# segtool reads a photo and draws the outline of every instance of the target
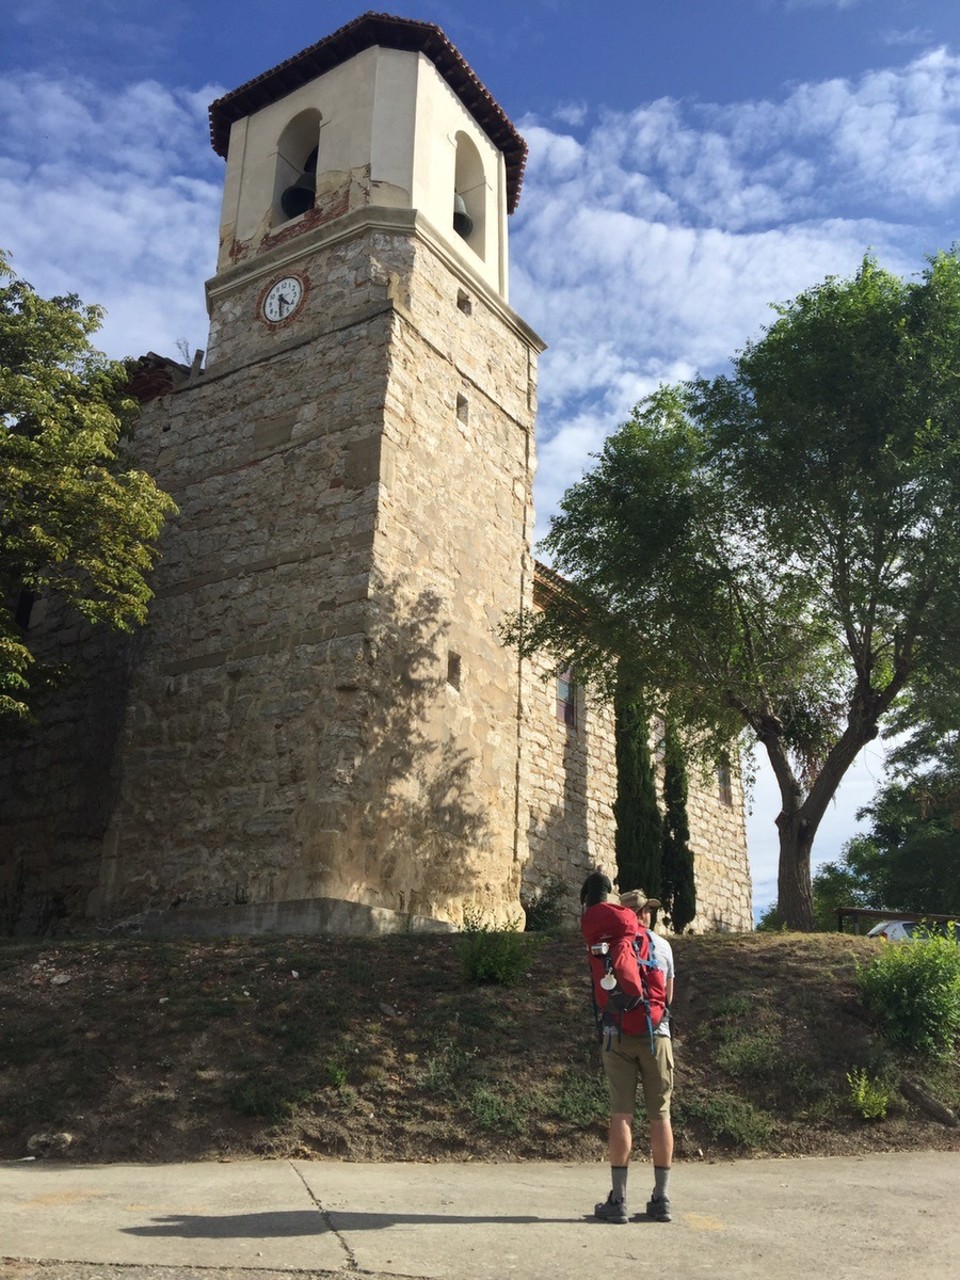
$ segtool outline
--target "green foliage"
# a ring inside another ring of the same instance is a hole
[[[326,1062],[324,1066],[324,1072],[326,1079],[326,1083],[335,1088],[340,1089],[346,1085],[348,1077],[348,1073],[346,1067],[342,1061],[331,1059]]]
[[[851,761],[887,720],[904,690],[936,670],[941,685],[960,685],[960,256],[938,254],[919,282],[904,282],[866,258],[852,280],[827,279],[781,307],[768,331],[733,359],[731,375],[660,389],[637,406],[628,422],[607,439],[593,470],[568,491],[543,545],[568,586],[510,632],[525,650],[544,648],[610,694],[623,678],[656,693],[687,744],[715,759],[742,733],[765,749],[780,785],[781,913],[792,928],[813,927],[809,853],[818,826]]]
[[[525,913],[525,929],[529,932],[554,932],[561,928],[564,920],[564,904],[567,894],[566,882],[559,876],[547,874],[541,885],[525,893],[521,898]]]
[[[516,985],[526,975],[540,940],[519,930],[515,927],[504,930],[492,930],[486,925],[480,912],[464,911],[464,932],[459,941],[459,953],[464,976],[469,981],[477,983],[486,982],[510,986]]]
[[[282,1083],[270,1079],[257,1078],[240,1081],[229,1090],[228,1098],[232,1108],[240,1114],[274,1120],[280,1120],[290,1115],[296,1100],[288,1096]]]
[[[883,1025],[891,1043],[933,1058],[946,1058],[954,1052],[960,1029],[960,948],[952,930],[948,937],[932,937],[928,940],[886,944],[874,961],[859,971],[858,978],[866,1007]]]
[[[839,862],[822,864],[813,879],[812,885],[814,902],[815,928],[825,932],[836,932],[838,925],[838,909],[842,907],[873,907],[881,905],[882,899],[871,885],[866,869],[874,860],[875,849],[868,837],[856,836],[846,846]]]
[[[55,596],[84,619],[125,631],[144,621],[151,593],[145,578],[157,555],[153,545],[174,504],[145,473],[121,464],[121,436],[131,428],[138,406],[124,394],[130,376],[124,364],[108,360],[88,341],[99,327],[103,312],[97,307],[82,307],[75,295],[43,299],[14,275],[0,253],[0,711],[0,717],[25,717],[38,691],[55,673],[40,668],[30,647],[27,626],[35,598]]]
[[[717,1063],[732,1075],[738,1078],[751,1081],[766,1080],[780,1070],[780,1041],[778,1036],[768,1028],[758,1028],[740,1027],[724,1037],[715,1054]]]
[[[854,1112],[866,1120],[883,1119],[886,1115],[890,1099],[890,1090],[880,1081],[871,1078],[865,1068],[857,1068],[847,1074],[846,1078],[850,1088],[849,1100]]]
[[[467,1049],[454,1041],[445,1040],[436,1047],[435,1051],[428,1056],[420,1073],[421,1082],[432,1092],[454,1100],[459,1098],[464,1077],[476,1058],[476,1050]]]
[[[662,859],[662,874],[660,894],[665,914],[673,931],[679,934],[694,919],[696,912],[696,895],[693,854],[689,844],[690,836],[687,812],[688,786],[684,751],[674,726],[668,722],[665,729],[664,752],[664,805]]]
[[[565,1122],[584,1128],[593,1123],[606,1119],[609,1113],[609,1094],[605,1078],[598,1072],[589,1073],[572,1068],[564,1071],[553,1089],[546,1091],[546,1106],[549,1112]]]
[[[772,1117],[743,1098],[731,1093],[718,1091],[705,1095],[693,1090],[678,1100],[675,1109],[675,1128],[682,1129],[691,1119],[705,1124],[714,1140],[731,1142],[746,1150],[763,1149],[771,1142],[774,1129]]]
[[[941,767],[923,776],[887,784],[859,816],[871,819],[871,829],[848,842],[838,863],[823,864],[814,878],[813,887],[818,928],[836,929],[836,907],[845,906],[864,907],[916,914],[960,914],[960,861],[957,836],[958,822],[957,784],[960,779]]]
[[[916,913],[947,914],[960,911],[960,857],[958,853],[957,810],[952,781],[941,774],[887,785],[861,814],[871,819],[872,827],[866,837],[852,841],[845,852],[845,865],[859,878],[871,905]]]
[[[617,793],[614,809],[616,824],[615,851],[620,891],[642,887],[651,896],[659,896],[661,884],[662,824],[657,802],[655,777],[649,746],[649,717],[642,695],[626,682],[620,681],[615,700],[616,732]]]
[[[503,1084],[477,1083],[468,1101],[468,1109],[481,1128],[508,1136],[516,1136],[525,1132],[530,1104],[528,1097]]]
[[[762,914],[756,924],[755,931],[773,933],[786,931],[787,927],[780,912],[778,903],[772,903]]]
[[[760,1003],[743,992],[718,997],[713,1003],[711,1027],[716,1046],[714,1056],[717,1063],[732,1076],[748,1082],[767,1080],[782,1070],[781,1030],[768,1005]]]

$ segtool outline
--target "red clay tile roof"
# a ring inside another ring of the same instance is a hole
[[[436,25],[370,11],[342,27],[324,39],[215,101],[209,110],[212,147],[218,155],[226,157],[231,124],[277,100],[372,46],[425,53],[505,158],[507,173],[508,212],[512,213],[518,203],[527,151],[526,143],[462,56]]]

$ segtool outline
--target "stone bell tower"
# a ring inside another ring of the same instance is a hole
[[[144,460],[181,511],[164,536],[154,602],[129,689],[116,793],[90,913],[105,917],[157,910],[168,922],[214,920],[222,927],[389,928],[403,917],[458,923],[467,904],[498,920],[519,916],[520,871],[526,852],[520,814],[521,689],[518,658],[498,637],[503,616],[530,602],[535,369],[542,342],[508,306],[507,218],[519,196],[526,145],[456,49],[433,25],[370,13],[212,104],[212,146],[227,159],[218,268],[207,289],[211,329],[205,369],[148,406],[139,430]]]

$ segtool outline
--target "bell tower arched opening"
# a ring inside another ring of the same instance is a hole
[[[464,131],[458,131],[455,136],[456,153],[454,188],[453,226],[455,231],[482,260],[486,255],[486,210],[488,190],[481,154],[473,141]]]
[[[277,226],[313,208],[316,190],[316,177],[319,154],[319,134],[322,117],[318,108],[308,108],[296,115],[283,130],[277,145],[272,215],[272,225]]]

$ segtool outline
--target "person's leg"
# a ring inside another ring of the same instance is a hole
[[[605,1048],[602,1056],[611,1099],[611,1115],[608,1138],[608,1152],[611,1169],[611,1190],[606,1201],[598,1203],[595,1207],[595,1216],[605,1221],[623,1223],[627,1222],[626,1199],[626,1185],[632,1142],[632,1126],[637,1084],[638,1068],[635,1058],[623,1051],[619,1044]]]
[[[654,1187],[647,1205],[647,1213],[659,1221],[670,1221],[669,1181],[673,1152],[673,1137],[670,1116],[670,1105],[673,1083],[673,1063],[672,1044],[669,1037],[654,1037],[654,1054],[650,1053],[648,1044],[645,1058],[641,1056],[640,1065],[646,1110],[649,1122],[651,1152],[654,1165]]]
[[[632,1130],[633,1116],[632,1112],[613,1112],[610,1119],[608,1148],[609,1154],[609,1164],[616,1167],[628,1165],[632,1148]]]
[[[674,1145],[670,1116],[651,1120],[650,1125],[650,1144],[654,1165],[666,1168],[671,1168]]]

